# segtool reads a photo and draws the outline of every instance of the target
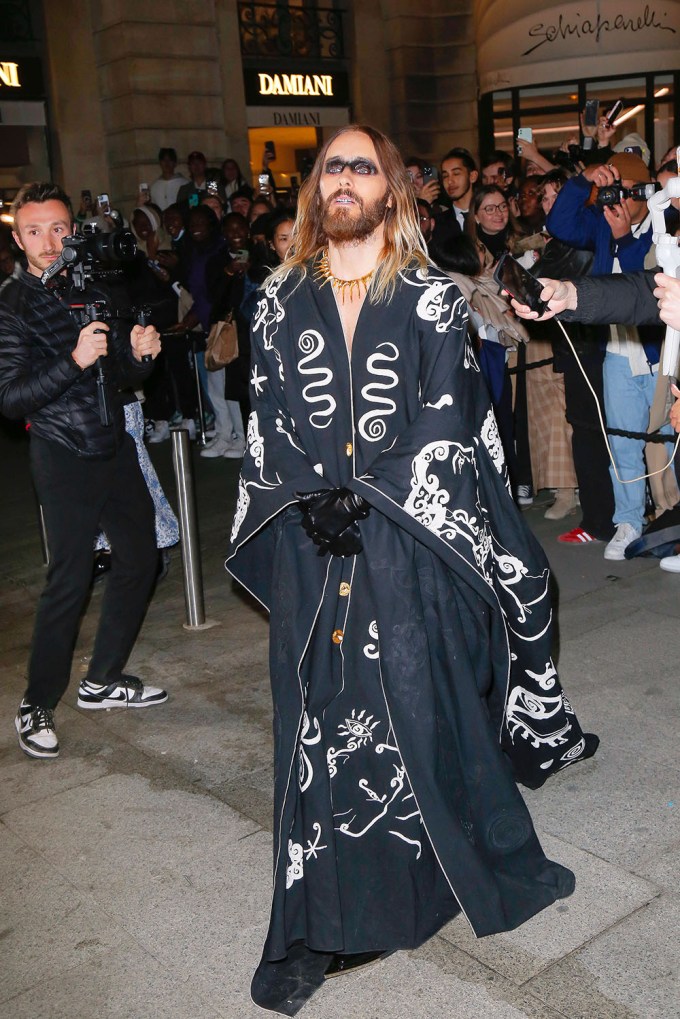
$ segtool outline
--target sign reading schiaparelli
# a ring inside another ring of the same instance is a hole
[[[264,69],[244,68],[244,80],[247,106],[313,106],[317,107],[330,106],[335,107],[348,105],[348,80],[346,72],[338,71],[329,72],[327,68],[288,68],[284,69]]]
[[[478,66],[481,92],[485,92],[510,87],[589,77],[671,70],[678,67],[680,52],[680,0],[641,3],[634,0],[590,0],[561,4],[543,4],[538,0],[514,0],[512,21],[506,20],[507,0],[477,0],[476,23]]]

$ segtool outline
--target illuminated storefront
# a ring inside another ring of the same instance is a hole
[[[251,172],[256,186],[266,142],[273,143],[277,157],[270,166],[279,188],[295,186],[305,175],[319,147],[331,132],[350,121],[349,79],[344,54],[342,11],[331,8],[241,3],[238,10]]]
[[[50,178],[50,168],[45,91],[40,59],[0,51],[0,192],[5,200],[11,198],[23,182],[34,178]]]
[[[480,148],[486,152],[492,148],[511,149],[519,127],[532,127],[536,143],[547,151],[579,133],[579,114],[588,99],[598,99],[600,112],[609,110],[617,99],[623,99],[623,108],[617,122],[620,137],[633,132],[645,139],[655,160],[665,153],[677,135],[680,52],[680,3],[676,0],[642,5],[634,0],[597,0],[548,6],[529,0],[520,0],[513,7],[513,21],[503,19],[501,0],[478,0],[475,8],[477,33],[477,67],[480,90],[479,121]]]

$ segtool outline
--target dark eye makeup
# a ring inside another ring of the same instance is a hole
[[[336,157],[327,161],[324,169],[327,174],[340,174],[347,166],[353,174],[364,175],[375,175],[379,172],[377,167],[370,159],[363,157],[354,158],[350,160],[346,160],[340,157]]]

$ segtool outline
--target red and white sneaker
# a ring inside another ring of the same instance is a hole
[[[585,544],[600,541],[579,526],[570,531],[558,536],[557,540],[562,543],[577,544]]]

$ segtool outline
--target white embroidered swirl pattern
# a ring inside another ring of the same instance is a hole
[[[379,391],[394,389],[399,383],[398,375],[392,370],[381,365],[396,362],[399,357],[399,351],[393,343],[386,342],[379,345],[378,351],[367,358],[367,370],[370,375],[387,380],[383,382],[370,382],[362,388],[361,395],[365,401],[380,405],[361,416],[358,423],[358,430],[361,436],[367,440],[373,442],[381,440],[385,436],[387,428],[384,417],[393,414],[396,409],[396,404],[391,398],[380,395]],[[380,348],[386,348],[391,354],[387,352],[380,353]]]
[[[329,426],[332,421],[332,416],[337,406],[334,398],[327,392],[313,395],[313,391],[327,387],[333,380],[333,373],[330,369],[319,366],[315,367],[309,367],[310,363],[319,357],[325,348],[325,342],[320,333],[315,330],[309,329],[300,334],[298,341],[298,346],[303,355],[298,364],[298,370],[302,376],[314,376],[315,380],[303,387],[302,395],[307,404],[316,404],[321,403],[323,407],[310,413],[309,420],[313,427],[323,429]]]

